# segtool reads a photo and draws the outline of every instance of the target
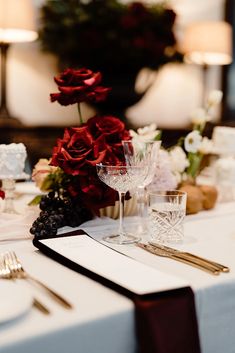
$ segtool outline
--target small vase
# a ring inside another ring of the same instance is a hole
[[[194,214],[199,212],[203,210],[208,210],[214,208],[215,205],[217,201],[218,196],[218,192],[216,187],[212,185],[197,185],[195,181],[195,180],[190,179],[190,180],[183,182],[179,188],[179,190],[184,191],[187,193],[186,215],[187,214]]]

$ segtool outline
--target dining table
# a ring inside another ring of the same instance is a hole
[[[63,308],[40,287],[22,279],[11,281],[14,294],[4,299],[9,308],[9,319],[1,319],[0,309],[0,353],[24,353],[28,352],[41,353],[138,353],[135,322],[135,307],[133,301],[128,297],[80,271],[76,271],[48,256],[33,244],[33,238],[29,231],[32,223],[39,213],[38,206],[28,206],[29,202],[39,191],[32,181],[16,183],[15,206],[18,214],[0,213],[0,254],[10,251],[14,251],[30,274],[55,290],[71,303],[72,309]],[[183,250],[223,264],[229,267],[229,272],[215,275],[184,263],[165,257],[154,255],[133,244],[108,246],[102,241],[103,237],[118,227],[118,221],[107,217],[97,218],[80,225],[77,229],[85,231],[94,242],[105,246],[108,255],[101,260],[93,252],[93,271],[111,271],[111,262],[108,262],[112,255],[121,258],[124,264],[129,262],[139,270],[133,282],[141,292],[141,286],[144,281],[144,274],[141,278],[142,271],[151,274],[152,278],[146,285],[153,285],[155,291],[161,292],[184,287],[190,287],[194,295],[197,322],[201,353],[235,353],[235,201],[228,202],[218,202],[213,209],[186,216],[184,222],[184,238],[182,243],[177,245],[177,249]],[[32,302],[18,316],[11,312],[11,301],[16,301],[23,286]],[[50,315],[44,315],[32,304],[35,297],[50,309]],[[136,232],[138,218],[133,216],[125,218],[125,227]],[[115,275],[120,281],[125,280],[125,270],[121,267],[113,269]],[[60,235],[75,230],[67,226],[59,231]],[[0,279],[0,301],[1,299],[1,284],[11,280]],[[90,252],[84,247],[84,261],[86,260],[85,251]],[[0,206],[2,210],[4,201],[0,200]],[[176,325],[175,329],[176,335],[178,329]],[[132,285],[128,278],[127,282]]]

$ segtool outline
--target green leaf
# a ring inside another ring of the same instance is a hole
[[[51,188],[53,184],[53,180],[54,181],[50,174],[47,178],[45,178],[42,184],[40,189],[44,191],[49,191]]]
[[[154,141],[158,141],[161,140],[162,135],[162,131],[158,131],[160,132],[155,136]]]
[[[32,199],[28,204],[30,206],[38,205],[40,202],[43,195],[38,195]]]
[[[190,164],[187,170],[187,173],[194,178],[196,177],[199,171],[201,162],[203,157],[202,154],[194,153],[189,153],[188,156],[189,162]]]

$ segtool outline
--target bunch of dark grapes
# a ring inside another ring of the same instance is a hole
[[[37,237],[48,237],[56,235],[58,228],[65,226],[77,227],[82,223],[92,218],[92,214],[89,210],[79,203],[78,199],[72,198],[65,194],[59,198],[55,192],[51,192],[47,195],[43,195],[41,199],[39,207],[40,207],[41,211],[38,218],[34,221],[30,229],[30,233]]]

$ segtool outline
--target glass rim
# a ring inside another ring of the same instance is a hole
[[[168,190],[161,190],[151,191],[147,191],[147,195],[160,196],[182,196],[187,195],[187,192],[176,189],[174,190],[175,189],[172,189]]]

